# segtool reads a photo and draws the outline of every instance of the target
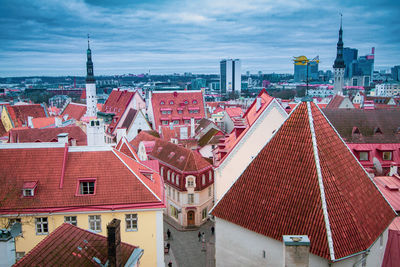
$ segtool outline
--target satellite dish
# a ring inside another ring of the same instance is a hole
[[[373,164],[376,171],[378,175],[382,175],[383,171],[382,166],[379,160],[375,157],[373,157]]]
[[[15,237],[20,235],[22,231],[22,227],[21,223],[17,222],[15,222],[11,227],[10,232],[12,237]]]

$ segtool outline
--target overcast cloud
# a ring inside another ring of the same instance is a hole
[[[240,0],[170,1],[100,0],[0,0],[0,76],[55,75],[85,75],[85,68],[87,40],[86,35],[90,32],[95,75],[134,73],[168,74],[176,72],[219,73],[219,60],[223,58],[241,58],[243,72],[293,73],[292,57],[302,55],[312,58],[320,55],[320,69],[330,69],[336,54],[336,45],[340,20],[339,12],[343,13],[344,45],[359,49],[359,56],[369,53],[373,45],[376,49],[375,69],[387,69],[394,65],[400,65],[400,1],[387,0],[383,1],[336,1],[290,0],[282,1]]]

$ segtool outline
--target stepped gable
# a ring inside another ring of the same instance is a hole
[[[258,233],[282,241],[282,235],[293,234],[308,235],[311,241],[311,253],[330,260],[337,260],[369,248],[389,225],[396,215],[390,206],[319,109],[314,103],[302,102],[291,114],[272,139],[261,151],[212,211],[213,215]]]

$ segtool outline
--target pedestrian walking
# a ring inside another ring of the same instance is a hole
[[[167,235],[168,241],[170,239],[171,235],[171,233],[169,229],[167,229]]]
[[[205,240],[205,234],[206,233],[202,232],[202,242],[205,242],[206,238]]]
[[[202,235],[200,231],[198,233],[198,240],[200,243]]]
[[[170,248],[170,243],[168,242],[166,246],[169,251]]]
[[[214,234],[215,229],[213,225],[211,228],[211,232],[213,236]]]

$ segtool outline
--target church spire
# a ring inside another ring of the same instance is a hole
[[[342,26],[342,14],[339,15],[341,15],[341,19],[339,33],[339,39],[337,43],[337,55],[334,63],[333,68],[345,68],[345,66],[343,58],[343,42],[342,37],[343,33]]]
[[[93,73],[93,63],[91,57],[91,52],[89,38],[89,33],[88,35],[88,42],[87,57],[87,61],[86,66],[87,64],[87,70],[86,83],[95,83],[95,79]]]

